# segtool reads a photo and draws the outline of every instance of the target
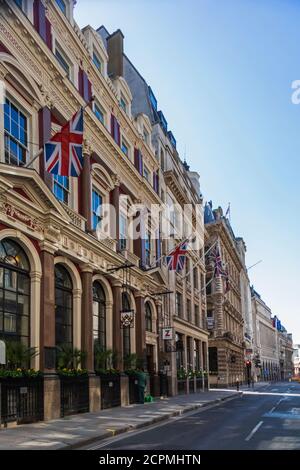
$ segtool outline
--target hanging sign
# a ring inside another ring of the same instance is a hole
[[[6,346],[4,341],[0,340],[0,364],[5,365],[6,363]]]
[[[125,328],[129,327],[133,328],[134,326],[134,310],[125,310],[127,311],[122,311],[120,312],[121,318],[121,328]]]
[[[171,327],[164,327],[166,328],[162,328],[162,339],[165,340],[172,340],[173,338],[173,328]]]

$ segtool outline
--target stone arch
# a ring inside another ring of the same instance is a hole
[[[81,350],[81,310],[82,288],[82,284],[80,275],[74,263],[67,258],[62,256],[56,256],[54,262],[55,265],[60,264],[65,267],[69,274],[72,280],[73,288],[73,346]]]
[[[106,185],[106,189],[111,190],[114,188],[114,184],[111,177],[107,171],[103,166],[98,163],[93,163],[92,166],[92,175],[97,178],[97,175],[105,188]]]
[[[31,278],[30,287],[30,346],[36,348],[40,352],[40,312],[41,290],[42,264],[39,255],[34,245],[28,237],[18,230],[12,229],[5,229],[0,232],[0,241],[9,238],[13,240],[21,246],[28,258],[30,266],[30,280]],[[32,359],[32,367],[39,369],[40,360],[38,354],[36,357]]]
[[[9,54],[4,52],[0,52],[0,62],[4,63],[8,71],[9,76],[13,77],[14,81],[18,83],[22,89],[26,88],[26,92],[35,100],[40,104],[43,103],[43,96],[37,84],[33,78],[30,74],[30,70],[28,68],[26,75],[24,73],[24,66],[19,63],[19,61]]]

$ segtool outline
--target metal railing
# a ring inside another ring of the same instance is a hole
[[[160,396],[164,396],[167,397],[168,395],[168,376],[165,374],[160,374]]]
[[[186,392],[186,384],[187,380],[185,379],[178,379],[177,382],[177,388],[178,394],[185,394]]]
[[[139,402],[138,383],[137,377],[134,375],[128,375],[129,379],[129,403],[132,404],[137,403]]]
[[[89,381],[88,377],[64,377],[60,377],[61,391],[61,417],[67,416],[80,413],[84,413],[89,411]]]
[[[189,389],[189,393],[194,393],[195,391],[194,382],[195,384],[194,378],[189,378],[188,381]]]
[[[101,409],[105,409],[113,407],[121,406],[121,396],[120,375],[101,375]]]
[[[19,377],[21,378],[0,378],[1,411],[1,418],[0,423],[5,425],[6,427],[8,422],[15,422],[18,424],[23,424],[35,422],[42,420],[44,416],[43,395],[43,377],[27,378]]]

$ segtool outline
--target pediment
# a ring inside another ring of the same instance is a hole
[[[18,209],[23,208],[26,213],[29,213],[41,220],[45,219],[51,215],[64,223],[70,223],[71,219],[64,208],[57,199],[35,170],[12,166],[4,164],[0,164],[0,197],[6,204],[15,205]]]
[[[163,272],[161,268],[155,268],[155,269],[150,271],[149,273],[153,279],[155,281],[160,285],[161,285],[162,288],[167,287],[167,279]]]

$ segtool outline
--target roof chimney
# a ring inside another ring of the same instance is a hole
[[[111,79],[113,79],[119,76],[123,76],[123,44],[124,36],[121,30],[119,28],[107,38],[107,50],[109,58],[108,65],[108,74]]]

